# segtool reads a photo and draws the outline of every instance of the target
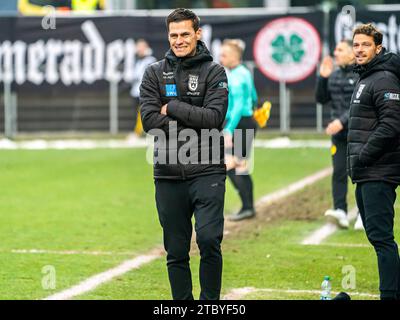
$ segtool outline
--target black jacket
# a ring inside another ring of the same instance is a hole
[[[140,89],[141,115],[144,131],[155,136],[154,165],[154,178],[183,179],[215,173],[226,173],[226,168],[224,162],[224,144],[222,132],[222,125],[226,114],[228,101],[227,78],[223,67],[212,61],[212,57],[203,42],[199,41],[197,47],[195,56],[186,58],[177,58],[172,50],[168,51],[164,59],[151,65],[146,69]],[[218,135],[217,139],[211,144],[209,138],[201,138],[201,129],[214,130]],[[168,104],[167,115],[160,115],[160,109],[164,104]],[[165,142],[155,130],[161,130],[166,136]],[[177,139],[180,133],[185,135],[184,139]],[[186,160],[182,161],[182,154],[189,156]],[[176,130],[169,130],[171,125],[175,125]],[[188,148],[195,151],[189,153]]]
[[[355,72],[359,73],[360,77],[353,94],[350,110],[348,144],[348,153],[347,157],[349,174],[353,182],[383,181],[400,185],[400,57],[392,53],[386,53],[384,49],[380,54],[375,57],[368,65],[355,67]]]
[[[353,72],[354,65],[349,65],[351,66],[342,67],[334,71],[329,78],[318,77],[316,91],[316,100],[318,103],[325,104],[331,101],[331,120],[339,119],[343,125],[344,129],[334,136],[337,138],[343,140],[347,140],[347,130],[351,97],[356,83],[358,79],[358,75]]]

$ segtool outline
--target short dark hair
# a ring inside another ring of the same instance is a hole
[[[200,26],[200,20],[198,16],[192,11],[188,9],[182,8],[178,8],[171,12],[166,19],[166,23],[167,31],[169,31],[169,24],[173,22],[179,22],[187,20],[191,20],[192,22],[193,27],[194,31],[198,30]]]
[[[367,23],[369,24],[363,24],[357,27],[356,28],[353,32],[353,40],[356,34],[362,34],[373,37],[375,45],[381,45],[383,40],[383,34],[371,23]]]

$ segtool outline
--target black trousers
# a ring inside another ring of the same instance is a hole
[[[396,199],[396,191],[397,185],[379,181],[371,182],[358,183],[356,189],[356,200],[369,242],[373,245],[377,255],[381,297],[383,299],[393,299],[400,298],[400,261],[398,247],[394,239],[393,229],[394,227],[394,203]]]
[[[332,185],[332,193],[334,205],[334,209],[343,209],[347,214],[347,202],[348,180],[346,164],[347,150],[347,141],[344,139],[339,139],[334,136],[332,138],[332,162],[333,166]]]
[[[192,290],[192,281],[189,263],[189,255],[192,233],[192,224],[191,219],[194,212],[195,220],[196,241],[200,252],[200,268],[199,272],[201,291],[199,300],[216,300],[220,298],[222,272],[222,261],[221,244],[223,236],[224,218],[223,214],[224,208],[225,182],[226,174],[212,174],[185,180],[178,180],[156,179],[155,183],[157,208],[161,225],[163,229],[164,246],[167,253],[167,265],[173,300],[180,300],[193,299]]]

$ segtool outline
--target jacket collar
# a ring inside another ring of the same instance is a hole
[[[364,65],[355,65],[354,72],[359,74],[360,78],[364,78],[373,73],[379,71],[389,71],[395,73],[400,79],[400,57],[393,53],[387,52],[384,47],[381,52],[372,59],[368,64]]]
[[[174,65],[180,62],[182,66],[185,67],[189,68],[194,66],[201,62],[210,61],[214,60],[213,59],[209,51],[206,46],[203,42],[199,40],[196,47],[196,54],[193,56],[189,57],[179,58],[175,55],[171,49],[168,50],[165,56],[165,57],[170,63]]]

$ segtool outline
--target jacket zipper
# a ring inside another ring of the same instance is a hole
[[[178,76],[180,72],[181,66],[181,60],[179,59],[178,58],[177,67],[175,71],[175,79],[177,95],[179,102],[181,97],[180,92],[179,83],[180,85],[180,77]],[[181,172],[182,178],[184,180],[186,180],[185,172],[183,167],[179,161],[179,159],[177,159],[178,164]],[[177,147],[178,145],[178,140],[177,142]],[[179,153],[177,149],[178,155]]]

